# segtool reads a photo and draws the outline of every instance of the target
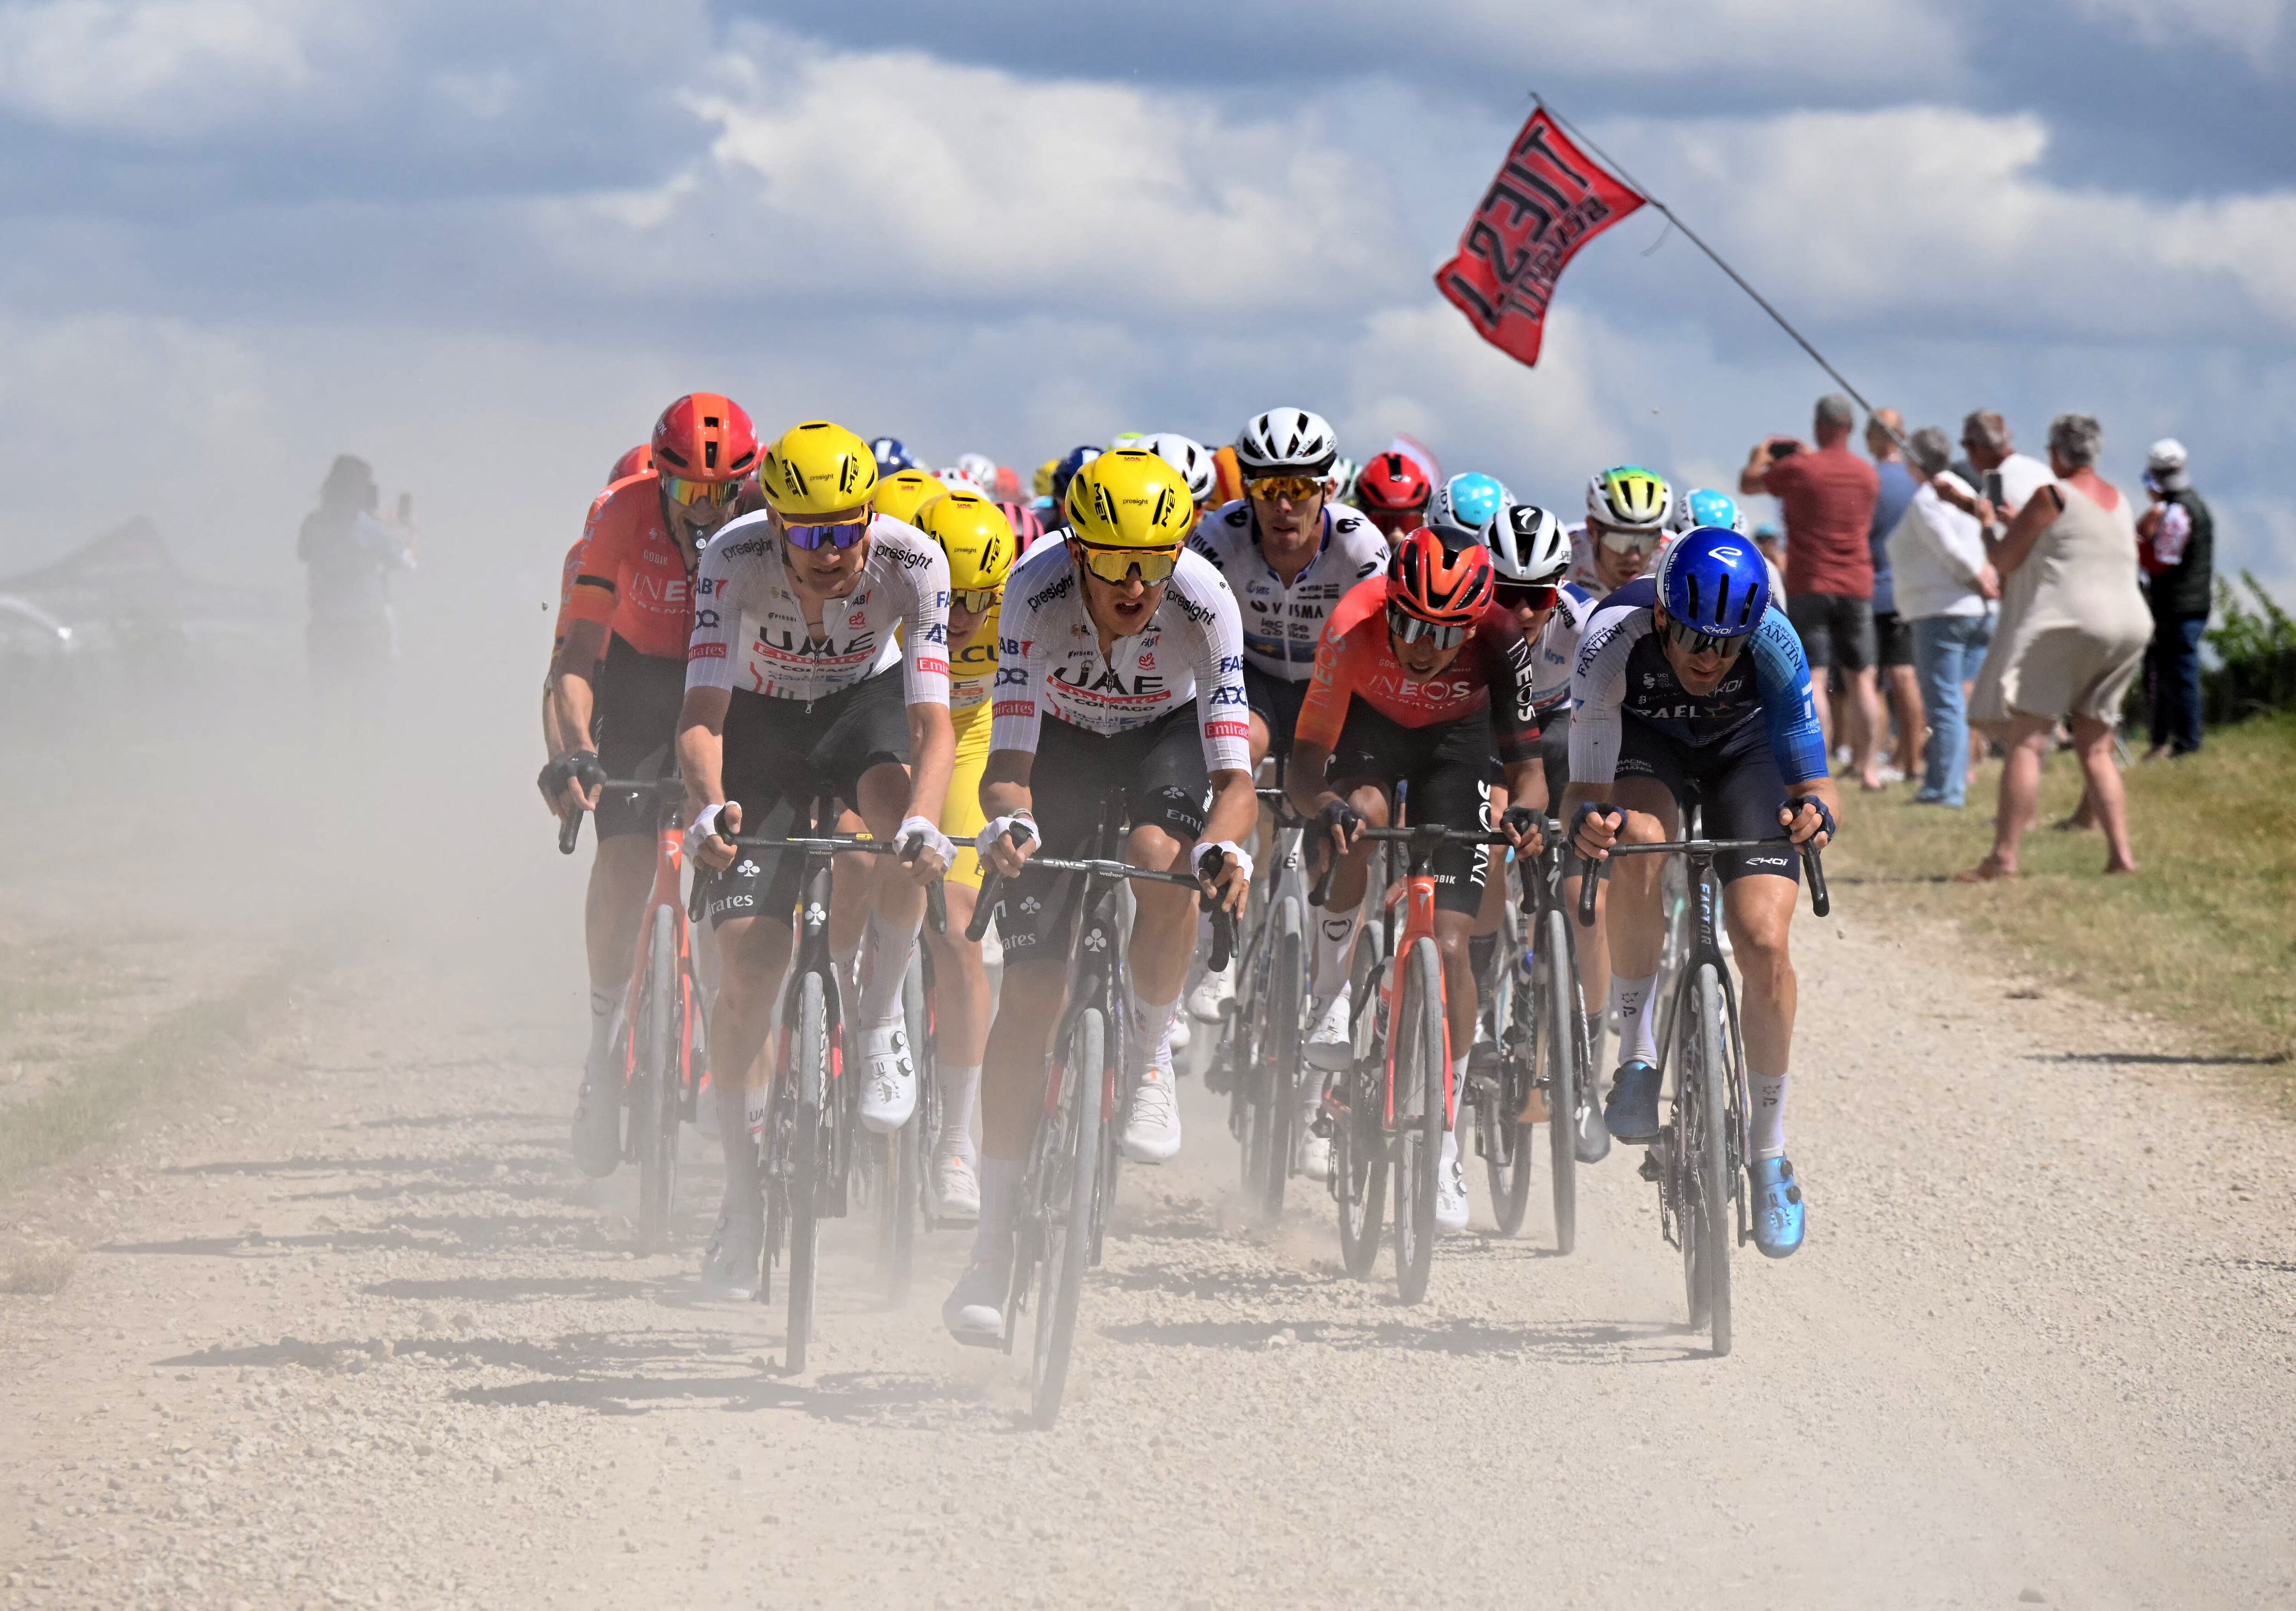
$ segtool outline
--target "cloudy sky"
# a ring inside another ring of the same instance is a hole
[[[1352,0],[1169,0],[1160,7],[568,0],[0,0],[0,561],[12,569],[142,511],[200,568],[292,583],[291,527],[336,449],[368,454],[476,587],[539,588],[611,459],[682,390],[724,389],[772,428],[818,414],[901,436],[940,460],[975,448],[1020,465],[1120,429],[1178,429],[1217,441],[1256,408],[1293,402],[1326,413],[1357,455],[1403,428],[1528,495],[1570,506],[1598,464],[1634,457],[1691,481],[1721,481],[1764,432],[1804,430],[1820,373],[1655,213],[1637,214],[1572,264],[1535,372],[1481,345],[1430,283],[1538,86],[1749,274],[1872,397],[1928,423],[1998,406],[2030,447],[2063,408],[2101,416],[2112,475],[2131,488],[2145,441],[2176,432],[2220,510],[2228,559],[2296,580],[2296,524],[2284,470],[2296,378],[2296,9],[2284,0],[1611,0],[1603,5],[1436,0],[1409,12]]]

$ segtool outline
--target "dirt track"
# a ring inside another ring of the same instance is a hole
[[[685,1248],[642,1261],[626,1252],[630,1182],[584,1183],[562,1155],[577,1042],[576,875],[527,801],[435,862],[445,889],[421,928],[397,918],[274,1013],[262,1045],[199,1103],[37,1187],[12,1206],[18,1237],[70,1232],[86,1249],[61,1294],[0,1297],[0,1605],[1283,1605],[2233,1606],[2296,1604],[2296,1179],[2289,1130],[2141,1023],[1963,971],[1946,936],[1885,936],[1840,887],[1840,919],[1800,925],[1804,1006],[1792,1136],[1814,1204],[1809,1246],[1787,1265],[1741,1257],[1738,1352],[1717,1362],[1679,1330],[1679,1272],[1624,1155],[1584,1176],[1580,1251],[1548,1257],[1542,1207],[1520,1240],[1448,1239],[1423,1307],[1339,1274],[1328,1204],[1308,1192],[1272,1243],[1230,1226],[1234,1147],[1198,1089],[1180,1163],[1128,1174],[1122,1229],[1088,1291],[1070,1411],[1051,1434],[1020,1430],[1015,1365],[947,1344],[934,1312],[963,1245],[938,1236],[911,1307],[888,1313],[857,1237],[834,1250],[814,1370],[780,1376],[780,1310],[699,1302],[693,1279],[715,1171],[688,1177]],[[409,876],[387,853],[370,882]]]

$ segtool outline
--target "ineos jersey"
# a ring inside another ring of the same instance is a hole
[[[1574,710],[1570,736],[1570,777],[1574,783],[1606,785],[1614,781],[1623,719],[1632,719],[1690,748],[1704,748],[1733,736],[1759,717],[1767,721],[1774,757],[1789,785],[1827,776],[1825,748],[1816,714],[1809,672],[1799,637],[1782,612],[1773,606],[1711,694],[1693,696],[1684,688],[1666,657],[1652,613],[1658,596],[1655,579],[1643,577],[1601,601],[1586,629],[1573,678]]]
[[[946,556],[934,540],[906,523],[878,514],[870,524],[868,554],[852,592],[824,603],[821,638],[816,641],[783,562],[783,542],[762,513],[729,522],[704,550],[696,580],[694,620],[688,653],[686,686],[741,689],[774,697],[811,702],[863,680],[898,657],[904,662],[906,703],[948,704],[947,627],[948,574]],[[904,647],[892,646],[897,629]]]
[[[1241,633],[1235,601],[1210,563],[1185,550],[1159,606],[1143,632],[1114,640],[1112,656],[1103,657],[1073,561],[1064,542],[1033,547],[1009,574],[1001,607],[991,749],[1035,752],[1044,715],[1103,736],[1137,728],[1193,700],[1208,771],[1249,771],[1249,719],[1242,673]]]
[[[1327,504],[1322,512],[1323,540],[1316,556],[1287,588],[1261,553],[1258,523],[1250,499],[1243,497],[1204,515],[1187,545],[1218,570],[1235,596],[1242,623],[1244,656],[1259,670],[1283,681],[1306,682],[1313,674],[1316,646],[1327,620],[1350,588],[1385,569],[1390,555],[1387,540],[1365,517],[1351,508]]]
[[[1595,594],[1568,579],[1560,587],[1557,603],[1534,646],[1532,702],[1541,711],[1547,711],[1568,699],[1584,628],[1592,616],[1597,602]]]
[[[1537,758],[1540,728],[1531,697],[1533,653],[1511,612],[1495,604],[1487,606],[1450,662],[1438,673],[1424,676],[1404,666],[1395,653],[1389,623],[1386,580],[1382,579],[1357,585],[1335,613],[1321,642],[1313,680],[1302,703],[1296,728],[1297,740],[1331,752],[1341,739],[1351,701],[1358,699],[1380,715],[1406,728],[1430,727],[1472,719],[1490,732],[1501,761],[1516,764]]]

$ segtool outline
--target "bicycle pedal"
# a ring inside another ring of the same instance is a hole
[[[1660,1182],[1662,1178],[1657,1148],[1646,1149],[1644,1159],[1637,1171],[1642,1179],[1654,1183]]]
[[[1310,1133],[1323,1139],[1330,1139],[1335,1132],[1336,1127],[1332,1114],[1327,1111],[1319,1110],[1308,1126]]]

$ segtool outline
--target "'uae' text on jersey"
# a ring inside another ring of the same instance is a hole
[[[1188,548],[1210,562],[1220,573],[1237,599],[1245,657],[1256,669],[1280,680],[1301,682],[1312,677],[1316,648],[1327,620],[1351,588],[1385,569],[1390,554],[1386,539],[1366,518],[1352,508],[1326,503],[1322,514],[1323,536],[1315,557],[1287,588],[1261,552],[1259,529],[1249,497],[1205,514],[1189,540]]]

